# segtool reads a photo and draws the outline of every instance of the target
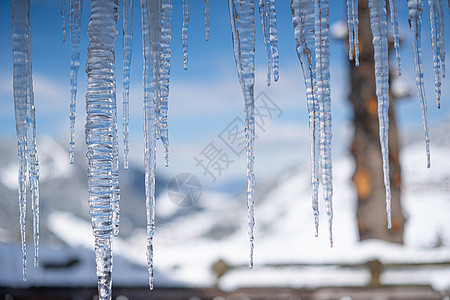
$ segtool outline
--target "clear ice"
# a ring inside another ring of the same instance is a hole
[[[239,79],[244,96],[245,118],[245,137],[247,149],[247,177],[248,181],[247,194],[248,220],[248,231],[250,243],[250,256],[249,267],[253,268],[254,230],[255,219],[254,218],[254,187],[255,183],[254,166],[254,149],[255,131],[254,108],[254,80],[255,76],[254,72],[255,68],[254,60],[255,56],[255,5],[254,0],[229,0],[230,19],[235,60]]]
[[[315,236],[318,236],[319,216],[318,196],[319,190],[319,135],[320,131],[319,124],[319,105],[315,93],[315,24],[314,3],[309,0],[291,0],[291,8],[297,54],[301,65],[305,81],[307,105],[309,120],[310,148],[311,178],[311,183],[313,191],[312,198],[312,207],[314,216]]]
[[[123,5],[123,133],[124,155],[124,169],[128,169],[129,167],[128,157],[129,153],[129,99],[130,77],[130,69],[132,53],[133,23],[133,14],[134,0],[124,0]]]
[[[333,190],[332,179],[331,144],[332,135],[331,128],[331,110],[330,87],[330,83],[329,64],[330,60],[329,45],[329,4],[328,0],[315,0],[314,4],[315,18],[315,48],[316,64],[315,68],[316,72],[316,95],[319,106],[320,142],[319,141],[320,153],[320,165],[322,178],[323,194],[326,206],[326,212],[328,219],[330,246],[333,247],[332,226],[333,215],[332,202]]]
[[[65,12],[65,0],[60,0],[60,6],[61,22],[62,26],[63,36],[62,42],[65,42],[66,40],[66,29]]]
[[[80,56],[80,40],[81,22],[82,4],[82,0],[70,0],[70,16],[69,20],[70,30],[70,38],[71,46],[70,50],[71,54],[70,69],[70,113],[69,117],[70,121],[70,145],[69,160],[72,165],[74,163],[75,129],[76,105],[77,83],[77,79],[80,62],[79,63]]]
[[[399,37],[398,22],[397,11],[397,7],[396,0],[389,0],[390,18],[393,32],[394,46],[396,53],[397,66],[398,70],[398,74],[401,75],[401,65],[399,43],[400,38]]]
[[[205,40],[208,41],[209,41],[209,30],[210,32],[209,25],[209,0],[204,0],[204,10],[205,28]]]
[[[182,0],[183,15],[182,34],[183,57],[184,59],[184,69],[187,70],[188,66],[188,35],[189,15],[189,0]]]
[[[388,108],[389,110],[389,93],[388,95],[389,85],[388,42],[387,36],[388,32],[387,29],[385,0],[369,0],[370,20],[373,39],[375,66],[376,88],[376,93],[378,100],[378,112],[379,124],[380,140],[383,164],[384,182],[386,190],[386,207],[388,228],[391,229],[391,197],[390,186],[389,163],[388,133],[389,129]]]
[[[116,26],[118,19],[119,1],[91,0],[91,14],[88,29],[89,42],[86,67],[88,82],[86,98],[86,129],[85,127],[87,149],[88,169],[89,212],[90,212],[95,243],[96,272],[98,280],[98,287],[99,299],[111,299],[112,276],[112,266],[113,202],[115,191],[115,181],[114,177],[115,161],[117,142],[116,134],[117,128],[115,106],[115,42],[117,34]]]
[[[440,40],[440,35],[439,30],[442,25],[439,25],[440,21],[439,14],[440,6],[442,9],[442,5],[438,5],[437,1],[442,1],[440,0],[428,0],[430,11],[431,36],[432,46],[433,66],[435,74],[434,80],[435,86],[435,90],[437,107],[440,108],[441,90],[441,75],[442,75],[441,71]]]
[[[414,64],[416,76],[416,83],[419,95],[419,100],[421,108],[423,124],[424,128],[425,136],[426,150],[427,162],[427,166],[429,169],[431,164],[430,159],[430,141],[427,120],[427,103],[425,95],[424,82],[422,55],[421,42],[421,32],[423,9],[423,0],[408,0],[409,17],[409,21],[411,36],[411,41],[414,60]]]
[[[12,37],[13,57],[13,83],[16,130],[18,142],[19,172],[19,219],[21,236],[23,280],[26,280],[26,202],[27,176],[30,183],[31,198],[32,202],[33,224],[34,262],[34,267],[38,267],[39,239],[39,166],[36,145],[36,131],[34,98],[32,74],[31,49],[30,6],[30,0],[14,0],[12,8],[13,10],[12,27],[13,33]]]

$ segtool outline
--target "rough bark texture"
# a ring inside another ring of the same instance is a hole
[[[372,44],[372,37],[367,0],[359,0],[359,25],[360,67],[355,67],[353,61],[350,62],[351,88],[349,99],[353,107],[354,115],[354,126],[355,130],[353,142],[351,146],[351,152],[354,157],[356,168],[352,179],[355,185],[358,199],[357,216],[360,240],[371,239],[379,239],[402,244],[405,218],[402,212],[400,199],[401,177],[401,172],[399,156],[399,141],[393,105],[395,100],[390,92],[389,123],[389,146],[390,176],[392,199],[392,230],[387,230],[385,195],[385,189],[383,181],[382,160],[380,147],[377,111],[377,102],[374,69],[374,52]]]

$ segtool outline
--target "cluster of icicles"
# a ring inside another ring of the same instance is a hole
[[[114,44],[117,34],[116,26],[119,19],[119,0],[91,0],[91,14],[88,30],[89,43],[86,70],[88,76],[86,135],[88,166],[89,203],[93,229],[99,293],[100,299],[111,299],[112,239],[119,234],[119,192],[118,123],[115,82],[115,53]],[[330,242],[332,246],[332,217],[331,114],[329,60],[329,0],[291,0],[292,19],[297,52],[305,80],[311,147],[312,205],[317,236],[319,219],[318,202],[319,182],[322,182],[328,220]],[[146,211],[147,215],[147,256],[150,289],[153,289],[153,238],[155,230],[155,178],[156,140],[161,140],[165,153],[165,163],[168,164],[168,127],[167,120],[171,50],[172,0],[141,0],[142,39],[143,43],[143,65]],[[33,92],[30,41],[30,0],[13,0],[14,98],[19,161],[19,199],[23,262],[23,277],[26,278],[26,251],[25,224],[27,179],[30,185],[33,214],[34,252],[34,266],[38,265],[39,219],[39,167],[36,148],[35,113]],[[255,0],[228,0],[234,53],[238,76],[243,91],[245,111],[248,179],[247,199],[250,246],[250,269],[253,265],[254,229],[254,149],[255,129],[254,110]],[[373,37],[380,137],[384,174],[388,227],[391,227],[388,148],[388,35],[386,2],[382,0],[369,0],[370,20]],[[80,36],[82,0],[70,0],[70,46],[71,52],[70,77],[70,163],[74,162],[74,132],[78,69],[80,65]],[[430,166],[429,142],[426,114],[427,107],[424,93],[421,42],[421,26],[424,0],[408,0],[409,19],[415,70],[426,140],[427,165]],[[132,49],[133,0],[123,0],[123,122],[124,168],[128,170],[129,102],[130,68]],[[278,80],[279,64],[275,6],[275,0],[258,0],[258,6],[268,63],[267,84]],[[441,79],[444,75],[444,54],[443,9],[442,0],[429,0],[433,59],[437,105],[440,105]],[[359,64],[358,43],[358,0],[347,0],[348,14],[349,57]],[[182,0],[183,16],[182,37],[184,68],[188,67],[188,41],[189,1]],[[399,74],[400,72],[399,39],[395,0],[389,0],[391,20]],[[205,39],[209,40],[209,1],[205,0]],[[61,0],[61,13],[63,28],[63,41],[66,41],[65,16],[65,0]]]

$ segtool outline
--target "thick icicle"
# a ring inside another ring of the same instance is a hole
[[[398,74],[401,75],[401,65],[399,43],[399,35],[398,24],[397,11],[397,7],[396,0],[389,0],[390,18],[393,31],[394,46],[396,53],[397,66],[398,70]]]
[[[311,173],[311,183],[313,190],[312,201],[312,205],[314,217],[315,231],[315,235],[318,236],[319,214],[318,199],[319,177],[319,105],[314,91],[315,73],[315,56],[314,52],[315,48],[315,23],[314,4],[309,0],[291,0],[291,8],[296,44],[297,55],[301,64],[302,69],[305,81],[307,105],[308,109],[309,119]]]
[[[182,4],[183,10],[183,15],[182,36],[183,54],[184,62],[184,69],[187,70],[188,66],[188,35],[189,15],[189,0],[183,0]]]
[[[391,197],[390,186],[389,163],[388,133],[389,129],[388,109],[389,107],[389,93],[388,95],[389,85],[388,80],[389,74],[388,53],[387,26],[385,0],[369,0],[370,20],[373,37],[375,67],[376,87],[376,93],[378,100],[378,111],[380,138],[383,165],[384,181],[386,189],[386,207],[388,228],[391,229]]]
[[[158,128],[159,136],[162,142],[165,152],[165,165],[168,166],[169,162],[169,147],[168,126],[167,122],[168,108],[169,84],[171,63],[171,50],[170,46],[171,40],[172,12],[172,0],[161,0],[161,16],[160,27],[161,32],[160,37],[160,46],[159,86],[160,97],[159,106],[157,109]]]
[[[65,12],[65,0],[60,0],[60,10],[62,26],[63,36],[63,40],[61,41],[65,42],[66,40],[66,35]]]
[[[209,41],[209,7],[209,0],[205,0],[204,3],[204,10],[205,28],[205,40],[208,41]]]
[[[155,231],[155,176],[156,158],[157,116],[156,112],[158,96],[159,84],[159,66],[160,55],[159,51],[160,29],[160,0],[141,0],[142,26],[143,62],[144,109],[144,131],[145,147],[144,151],[145,169],[145,180],[147,224],[147,260],[149,275],[149,287],[153,290],[153,239]]]
[[[35,137],[34,105],[32,79],[30,36],[30,0],[13,0],[13,12],[12,23],[13,31],[12,40],[14,65],[13,70],[14,73],[13,78],[14,100],[16,128],[18,143],[19,169],[19,217],[22,249],[23,279],[26,280],[26,199],[27,169],[29,178],[32,196],[33,217],[35,252],[35,267],[37,264],[38,242],[38,229],[39,213],[38,208],[39,200],[37,184],[38,184],[38,169],[36,152]]]
[[[261,22],[261,27],[262,29],[265,48],[266,53],[267,57],[267,86],[271,86],[272,63],[272,59],[270,43],[269,38],[269,5],[268,0],[259,0],[258,3],[259,11]]]
[[[114,122],[115,73],[115,51],[114,47],[117,34],[116,26],[118,19],[119,0],[110,1],[106,0],[91,0],[91,15],[88,30],[89,43],[88,50],[88,59],[86,65],[86,70],[88,78],[88,90],[86,96],[86,137],[88,165],[88,183],[90,212],[95,243],[96,270],[98,282],[99,299],[111,299],[112,249],[112,203],[114,191],[113,175],[115,150],[117,143],[114,138],[116,128]]]
[[[112,109],[113,119],[112,123],[113,129],[113,153],[112,178],[112,187],[113,191],[112,198],[112,220],[113,232],[114,236],[119,236],[120,203],[120,198],[119,175],[119,157],[118,126],[117,111],[116,90],[114,84],[114,93],[112,99]]]
[[[422,48],[421,50],[421,28],[422,24],[423,4],[423,0],[408,0],[409,18],[411,37],[412,49],[413,53],[415,70],[416,74],[416,83],[419,95],[419,100],[421,107],[423,124],[425,133],[426,152],[427,160],[427,167],[430,168],[430,141],[427,120],[427,102],[425,96],[423,77]]]
[[[250,244],[250,258],[249,267],[253,269],[254,228],[255,221],[254,218],[254,187],[255,183],[254,168],[254,148],[255,132],[254,109],[254,79],[255,33],[255,18],[254,13],[255,5],[254,0],[229,0],[230,19],[235,60],[239,79],[244,96],[245,106],[245,135],[247,150],[247,175],[248,179],[247,196],[249,234]]]
[[[332,134],[331,129],[331,110],[330,87],[329,60],[330,62],[329,43],[329,4],[328,0],[315,0],[315,31],[316,81],[316,95],[319,106],[320,140],[320,165],[322,174],[323,194],[326,206],[326,212],[328,217],[330,245],[333,246],[332,227],[333,214],[332,203],[333,190],[332,183],[331,145]]]
[[[78,70],[80,65],[79,58],[80,60],[80,38],[81,22],[82,4],[82,0],[70,0],[70,16],[69,20],[70,28],[71,55],[70,70],[70,117],[69,115],[70,123],[70,147],[69,160],[72,165],[74,163],[75,129],[76,105],[77,83]]]
[[[359,67],[359,30],[358,5],[358,0],[351,0],[354,1],[352,7],[352,12],[353,32],[354,45],[355,65]]]
[[[129,149],[129,98],[130,76],[130,69],[132,53],[133,23],[133,12],[134,0],[124,0],[123,5],[123,133],[124,155],[124,169],[128,169],[129,165],[128,159]]]
[[[430,11],[431,36],[432,45],[433,61],[433,66],[435,74],[435,79],[434,77],[436,99],[437,107],[440,108],[441,88],[441,67],[440,54],[439,29],[438,4],[435,2],[440,0],[428,0]]]
[[[278,41],[276,23],[276,21],[275,0],[269,0],[269,36],[272,58],[272,65],[273,71],[274,81],[277,82],[279,77],[279,62]]]

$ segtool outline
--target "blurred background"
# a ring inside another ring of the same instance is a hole
[[[450,140],[449,84],[443,79],[441,109],[437,109],[435,103],[428,7],[424,10],[422,38],[425,80],[431,141],[431,169],[427,169],[423,129],[415,80],[406,1],[398,1],[398,19],[401,38],[402,77],[396,76],[395,57],[391,52],[391,93],[398,136],[391,144],[398,146],[391,174],[398,203],[392,234],[385,229],[384,190],[377,187],[378,178],[360,171],[357,151],[370,144],[355,137],[355,120],[361,117],[354,103],[365,103],[364,96],[351,89],[362,75],[349,63],[345,1],[330,1],[331,51],[331,86],[333,129],[334,247],[330,249],[325,208],[321,200],[319,237],[315,238],[311,201],[308,118],[303,77],[296,53],[289,0],[282,0],[276,6],[280,62],[280,80],[267,88],[266,81],[267,65],[259,17],[256,12],[256,103],[260,116],[256,142],[255,269],[248,270],[249,245],[247,236],[246,179],[245,153],[231,146],[226,133],[243,124],[243,99],[234,62],[227,1],[210,1],[210,40],[205,42],[203,1],[190,1],[188,70],[184,71],[181,38],[182,14],[181,1],[173,1],[172,49],[169,109],[170,167],[165,167],[159,142],[157,174],[157,228],[154,242],[155,292],[147,292],[144,175],[143,167],[142,52],[139,2],[135,1],[130,100],[130,170],[120,169],[121,206],[120,235],[114,239],[114,262],[113,283],[115,299],[222,299],[369,299],[376,295],[388,299],[441,299],[450,294],[450,228],[447,217],[450,210],[450,162],[448,155]],[[12,83],[11,1],[0,1],[1,40],[0,55],[0,296],[9,299],[91,299],[96,293],[95,265],[88,202],[84,132],[85,115],[87,32],[90,1],[84,1],[81,32],[81,63],[78,80],[75,165],[69,165],[69,88],[70,46],[67,14],[67,42],[63,43],[59,1],[31,0],[32,53],[38,149],[40,163],[41,227],[40,265],[37,270],[32,267],[31,206],[27,217],[28,281],[22,281],[17,182],[18,167]],[[198,178],[197,193],[189,205],[176,203],[168,183],[182,173]],[[116,44],[116,71],[118,115],[122,116],[122,5]],[[227,163],[207,172],[199,163],[205,150],[213,147],[228,157]],[[370,201],[381,203],[382,210],[357,211]],[[361,29],[362,56],[368,53],[363,42],[371,33]],[[373,90],[373,82],[368,81],[360,90]],[[448,54],[449,29],[445,27],[446,48]],[[361,11],[361,26],[369,20]],[[445,5],[445,23],[450,22]],[[121,120],[119,116],[119,137],[121,141]],[[374,174],[382,174],[380,165]]]

